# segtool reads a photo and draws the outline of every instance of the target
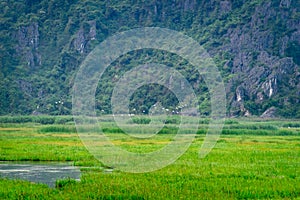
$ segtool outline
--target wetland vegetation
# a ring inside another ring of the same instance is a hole
[[[116,170],[109,170],[104,166],[88,152],[78,136],[72,120],[67,120],[63,123],[54,123],[71,117],[55,117],[47,123],[41,123],[31,119],[24,122],[20,118],[16,124],[8,117],[0,117],[0,161],[68,161],[79,167],[82,173],[80,182],[70,178],[57,180],[55,188],[50,188],[43,184],[34,183],[24,180],[14,180],[2,177],[0,181],[0,199],[7,199],[181,199],[281,199],[300,199],[300,125],[299,121],[286,120],[236,119],[226,120],[222,134],[215,147],[205,158],[199,160],[198,153],[207,129],[208,119],[201,119],[198,132],[188,151],[172,164],[162,169],[153,172],[137,174],[127,173]],[[175,116],[154,139],[135,139],[131,137],[124,139],[122,131],[115,125],[109,117],[100,117],[99,121],[104,129],[104,133],[113,140],[114,144],[133,152],[150,152],[162,147],[170,141],[176,132],[176,125],[178,121]]]

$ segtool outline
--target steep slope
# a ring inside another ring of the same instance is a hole
[[[300,25],[299,2],[291,0],[264,1],[260,0],[251,1],[247,0],[201,1],[189,0],[161,1],[153,0],[144,2],[139,0],[109,1],[69,1],[46,0],[24,1],[0,0],[0,13],[1,24],[0,35],[0,53],[1,57],[0,68],[0,114],[30,114],[35,113],[58,114],[70,114],[71,106],[71,92],[75,74],[80,64],[87,54],[99,43],[115,33],[137,27],[152,26],[163,27],[180,31],[195,39],[206,48],[214,59],[222,74],[226,85],[228,116],[257,115],[272,113],[271,116],[300,117],[300,75],[299,71],[300,59]],[[101,84],[98,93],[97,107],[99,111],[110,112],[110,95],[113,85]],[[132,65],[144,61],[140,52],[120,58],[104,80],[110,80],[124,64]],[[197,85],[201,86],[198,92],[200,103],[200,113],[209,114],[209,99],[206,86],[202,86],[200,80],[189,75],[188,80]],[[162,88],[152,86],[143,88],[139,92],[144,95],[153,96],[160,94]],[[136,99],[141,95],[136,94],[132,101],[132,107],[138,107],[144,104],[149,105],[139,110],[147,109],[155,100],[140,102]],[[171,107],[175,106],[176,102],[170,93],[161,99]],[[171,66],[174,61],[171,55],[167,55],[164,62]],[[189,71],[189,67],[182,60],[183,71]],[[156,57],[162,58],[161,53],[153,52]]]

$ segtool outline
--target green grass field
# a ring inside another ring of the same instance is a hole
[[[66,120],[62,123],[56,123],[52,119],[51,123],[39,123],[33,120],[29,120],[25,123],[0,119],[0,161],[72,161],[75,165],[80,166],[82,173],[81,181],[77,182],[73,180],[58,180],[56,188],[49,188],[45,185],[32,183],[22,180],[11,180],[4,178],[0,179],[0,199],[300,199],[300,121],[274,120],[263,121],[259,119],[231,119],[226,121],[222,134],[214,149],[204,159],[199,159],[198,154],[207,129],[207,119],[200,122],[201,129],[187,152],[172,164],[160,170],[148,173],[134,174],[121,172],[116,170],[111,173],[104,173],[105,167],[88,152],[77,135],[74,125],[70,120]],[[150,152],[162,147],[173,139],[177,120],[170,120],[165,129],[154,139],[137,140],[133,139],[123,139],[123,133],[110,120],[103,117],[101,121],[103,125],[103,132],[113,139],[114,144],[134,152]]]

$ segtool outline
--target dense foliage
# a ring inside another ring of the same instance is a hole
[[[0,0],[0,7],[0,115],[15,114],[41,114],[62,115],[71,113],[72,106],[71,97],[75,74],[80,64],[92,49],[106,38],[118,32],[138,27],[155,26],[167,28],[179,31],[195,39],[208,50],[218,67],[226,84],[226,89],[228,97],[228,115],[244,115],[248,112],[253,115],[260,115],[271,107],[276,107],[278,115],[286,117],[300,117],[299,88],[299,22],[299,2],[287,0],[265,1],[260,0],[250,1],[243,0],[221,1],[200,1],[184,0],[172,1],[108,0],[102,1],[88,0],[82,1],[58,0],[26,0],[22,1]],[[139,64],[153,61],[163,63],[180,71],[194,87],[200,103],[199,107],[200,113],[207,116],[210,112],[209,92],[200,75],[196,73],[186,61],[167,52],[161,52],[153,50],[130,52],[116,60],[102,78],[97,91],[96,106],[99,114],[111,112],[110,99],[114,84],[118,81],[118,77]],[[159,101],[167,108],[175,110],[178,103],[174,95],[166,88],[156,85],[139,88],[131,99],[130,109],[138,113],[147,113],[153,104]],[[256,75],[249,74],[251,69],[262,71],[258,81],[253,83],[247,77],[257,79]],[[251,32],[251,40],[257,47],[247,46],[250,42],[245,34]],[[290,69],[285,71],[286,75],[280,75],[284,66]],[[277,84],[268,84],[274,77]],[[243,100],[239,102],[237,97],[240,92]],[[271,88],[273,93],[269,95]],[[258,98],[264,98],[261,102]],[[241,45],[237,47],[232,44]],[[240,41],[236,42],[235,37]]]

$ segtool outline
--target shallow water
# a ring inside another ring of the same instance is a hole
[[[32,182],[47,184],[50,187],[55,187],[56,180],[66,178],[71,178],[76,180],[80,180],[80,176],[81,174],[79,168],[71,165],[71,163],[67,163],[39,162],[0,162],[0,176],[3,177],[13,179],[19,179],[26,180]]]

